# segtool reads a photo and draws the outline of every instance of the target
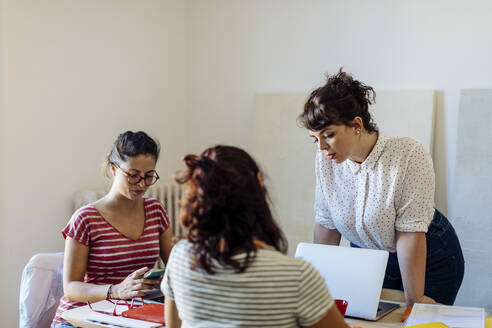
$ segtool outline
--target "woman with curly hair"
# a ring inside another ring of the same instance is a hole
[[[432,159],[420,143],[410,138],[389,137],[380,132],[372,120],[368,108],[375,98],[374,90],[340,70],[338,74],[329,77],[325,85],[313,91],[306,103],[303,112],[298,119],[319,147],[316,159],[315,227],[314,238],[315,243],[338,245],[342,235],[350,241],[352,246],[388,250],[390,254],[383,287],[404,290],[406,302],[410,304],[416,302],[453,304],[463,278],[464,270],[464,261],[459,241],[454,229],[444,215],[434,208],[434,194],[435,182]]]
[[[167,327],[203,327],[347,327],[319,273],[307,262],[284,255],[287,245],[282,232],[272,217],[267,200],[267,192],[262,182],[262,175],[254,160],[244,151],[239,148],[219,145],[206,150],[200,155],[187,155],[184,160],[187,169],[175,178],[186,187],[180,205],[180,222],[185,230],[184,239],[177,243],[171,253],[161,287],[166,297],[165,315]]]

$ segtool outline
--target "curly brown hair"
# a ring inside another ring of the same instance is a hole
[[[243,150],[232,146],[219,145],[207,149],[200,155],[187,155],[184,159],[186,170],[176,173],[175,180],[181,184],[185,184],[183,196],[180,202],[180,223],[185,229],[185,237],[193,246],[193,264],[211,274],[215,273],[212,267],[213,259],[223,265],[232,267],[237,272],[244,272],[256,255],[258,241],[264,242],[279,251],[285,253],[287,249],[287,242],[281,230],[273,218],[268,203],[267,191],[261,181],[261,173],[253,158]],[[246,252],[245,261],[239,261],[233,258],[236,254]]]
[[[333,124],[337,125],[342,124],[350,126],[353,119],[358,116],[362,118],[364,128],[369,132],[377,132],[377,126],[372,120],[369,110],[369,105],[374,104],[376,94],[372,87],[366,85],[359,81],[354,80],[352,76],[346,73],[340,68],[339,72],[333,76],[327,75],[327,81],[325,85],[312,91],[304,107],[303,113],[300,114],[298,118],[300,125],[312,131],[321,131],[326,127]]]

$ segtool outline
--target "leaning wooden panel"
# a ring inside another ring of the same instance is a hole
[[[456,153],[455,183],[452,198],[450,219],[459,237],[465,260],[465,276],[456,300],[457,305],[484,307],[487,313],[492,311],[492,241],[492,116],[492,89],[477,89],[473,90],[462,90],[461,95],[458,122],[458,133]]]

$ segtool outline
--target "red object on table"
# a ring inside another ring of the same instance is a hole
[[[347,310],[348,302],[346,300],[336,299],[335,298],[335,303],[337,307],[342,315],[343,316],[345,316],[346,308]]]
[[[126,311],[122,312],[122,316],[129,318],[140,320],[153,322],[158,323],[165,325],[164,316],[164,304],[148,303],[144,304],[144,305],[130,309]]]
[[[409,315],[410,315],[412,308],[412,306],[410,305],[406,308],[405,312],[402,317],[401,322],[405,322]]]

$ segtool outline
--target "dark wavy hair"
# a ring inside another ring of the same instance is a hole
[[[219,145],[207,149],[200,155],[188,155],[183,159],[187,170],[178,172],[174,177],[177,182],[185,185],[183,196],[180,202],[180,223],[185,229],[185,237],[193,246],[194,267],[198,267],[210,274],[214,273],[211,262],[214,259],[223,265],[232,267],[235,271],[239,273],[245,270],[256,255],[257,247],[255,239],[264,242],[279,251],[285,253],[287,249],[287,242],[281,230],[273,218],[268,203],[267,191],[260,180],[261,176],[260,170],[251,156],[243,150],[232,146]],[[244,261],[238,261],[232,256],[245,251],[246,256]]]
[[[362,118],[364,128],[369,132],[378,132],[376,124],[372,120],[369,110],[369,105],[374,104],[376,94],[372,87],[366,85],[359,81],[354,80],[352,76],[344,72],[341,67],[339,72],[333,76],[327,75],[327,81],[325,85],[312,91],[306,103],[305,103],[303,112],[298,116],[298,121],[301,126],[313,131],[319,131],[330,125],[345,125],[350,126],[353,119],[358,116]]]
[[[123,162],[126,162],[129,157],[135,157],[141,155],[150,155],[154,157],[155,161],[157,161],[160,153],[160,146],[158,142],[152,138],[146,133],[142,131],[135,132],[131,131],[127,131],[120,134],[115,141],[111,150],[106,157],[103,166],[103,170],[106,176],[108,176],[108,170],[111,163],[119,165]]]

